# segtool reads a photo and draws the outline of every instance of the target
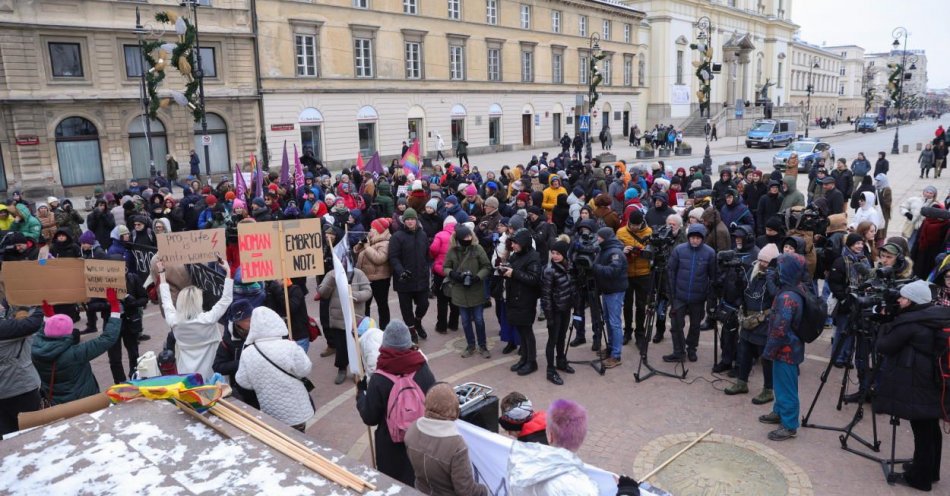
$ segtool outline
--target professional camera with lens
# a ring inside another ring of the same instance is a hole
[[[829,225],[828,217],[824,215],[814,205],[810,205],[802,210],[792,211],[790,214],[789,226],[787,226],[789,230],[810,231],[815,235],[824,236]]]
[[[720,270],[732,267],[740,267],[743,265],[742,261],[738,256],[736,250],[725,250],[717,253],[717,263],[720,269]]]
[[[862,318],[878,322],[886,322],[891,320],[899,309],[898,299],[900,295],[900,288],[911,280],[894,280],[895,274],[892,267],[880,267],[868,272],[870,277],[866,282],[851,291],[850,296],[854,305]]]
[[[462,274],[462,283],[463,287],[470,288],[473,284],[473,275],[471,272],[467,271],[466,272]]]
[[[599,247],[597,243],[595,233],[584,230],[578,236],[578,240],[572,252],[572,263],[575,268],[582,269],[589,269],[593,266],[599,252]]]
[[[640,256],[651,262],[651,267],[663,267],[668,259],[673,247],[675,243],[675,236],[673,235],[671,227],[667,225],[663,226],[653,231],[648,243],[641,252]]]

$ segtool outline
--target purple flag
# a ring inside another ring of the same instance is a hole
[[[263,174],[254,154],[252,154],[252,164],[254,164],[255,168],[254,172],[255,176],[255,187],[254,198],[263,198]]]
[[[287,188],[290,184],[289,172],[289,161],[287,145],[286,139],[284,142],[282,158],[281,167],[279,178],[279,182],[280,186]]]
[[[305,182],[305,176],[303,170],[302,164],[299,157],[297,146],[298,145],[294,144],[294,179],[296,188],[299,192],[304,186]]]
[[[244,178],[242,169],[239,163],[236,163],[235,172],[235,186],[236,190],[235,192],[236,198],[239,198],[243,200],[246,198],[247,186],[246,182]]]
[[[377,176],[385,174],[378,151],[373,154],[373,155],[366,165],[364,171],[376,174]]]

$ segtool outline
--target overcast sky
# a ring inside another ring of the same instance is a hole
[[[840,45],[851,44],[861,46],[868,52],[883,52],[891,49],[893,28],[904,26],[910,33],[907,45],[908,49],[925,49],[928,57],[928,85],[930,89],[950,88],[950,65],[941,60],[950,48],[950,32],[945,23],[950,0],[793,0],[793,21],[800,25],[802,40],[817,45]]]

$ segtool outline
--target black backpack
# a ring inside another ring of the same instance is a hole
[[[803,305],[801,321],[796,333],[801,340],[805,343],[810,343],[816,340],[823,332],[828,314],[826,302],[812,291],[803,291],[798,288],[784,288],[799,295],[802,299]]]

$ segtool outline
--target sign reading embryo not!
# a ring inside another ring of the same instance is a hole
[[[242,282],[253,282],[324,274],[323,260],[321,219],[306,219],[275,222],[253,223],[242,223],[238,225],[238,244],[240,253]]]
[[[323,243],[321,219],[309,219],[286,221],[282,222],[283,249],[285,254],[286,273],[283,277],[292,278],[319,275],[324,273],[323,258]]]
[[[219,258],[226,259],[225,228],[157,234],[158,258],[167,265],[183,265],[187,264],[216,262]]]

